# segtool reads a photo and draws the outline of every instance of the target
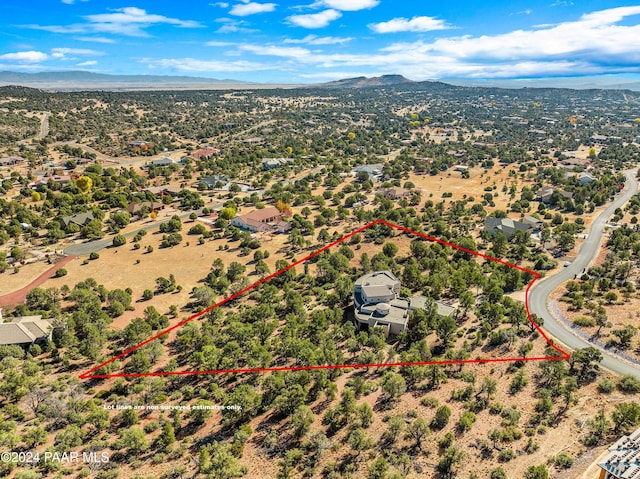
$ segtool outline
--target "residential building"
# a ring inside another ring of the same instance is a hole
[[[0,346],[13,345],[17,345],[25,347],[38,342],[45,342],[51,340],[53,327],[49,321],[42,318],[39,314],[38,316],[29,316],[13,318],[11,322],[5,323],[0,323]]]
[[[410,190],[403,188],[392,187],[388,188],[384,188],[375,192],[385,198],[393,200],[405,198],[409,197],[411,194]]]
[[[153,160],[147,164],[147,167],[153,166],[158,167],[167,167],[176,164],[176,161],[171,158],[167,157],[163,157],[163,158]]]
[[[63,216],[60,220],[63,226],[63,228],[67,228],[71,223],[75,224],[80,227],[84,226],[94,219],[94,214],[90,211],[89,212],[81,213],[76,214],[67,216]]]
[[[71,181],[71,177],[68,175],[52,175],[50,176],[46,176],[32,182],[28,184],[28,187],[32,189],[39,190],[43,187],[48,185],[50,181],[58,184],[65,185]]]
[[[362,165],[355,167],[353,171],[356,175],[361,172],[368,173],[369,179],[373,179],[378,178],[382,176],[383,168],[383,164],[371,164],[367,165]]]
[[[556,191],[559,196],[568,199],[572,199],[573,193],[553,188],[554,187],[545,186],[536,192],[536,199],[546,204],[553,203],[552,197]]]
[[[229,179],[224,176],[220,175],[213,175],[211,176],[203,176],[198,179],[198,183],[203,183],[207,189],[225,189],[229,184]]]
[[[142,215],[144,211],[149,212],[164,210],[165,206],[162,202],[130,202],[126,209],[131,215]]]
[[[23,163],[26,161],[23,157],[17,156],[10,156],[6,157],[0,158],[0,167],[13,166]]]
[[[640,428],[632,433],[617,440],[613,445],[608,448],[609,453],[597,464],[601,469],[599,479],[636,479],[640,478]]]
[[[174,197],[178,196],[182,189],[180,188],[167,186],[162,184],[161,186],[149,187],[144,189],[143,192],[148,192],[153,194],[157,196],[161,196],[168,195]]]
[[[284,165],[290,162],[292,162],[295,160],[292,158],[284,158],[266,158],[262,160],[262,166],[263,170],[267,170],[276,168]]]
[[[400,296],[401,283],[390,270],[386,270],[370,272],[362,276],[355,281],[353,294],[354,304],[354,314],[359,328],[364,326],[368,328],[379,327],[383,328],[386,336],[398,334],[407,329],[411,312],[425,307],[429,298],[421,295],[416,295],[410,298],[405,298]],[[436,301],[437,313],[442,316],[451,316],[455,311],[455,307]]]
[[[264,232],[273,231],[283,233],[290,231],[292,225],[283,219],[284,215],[275,207],[254,210],[248,213],[234,217],[231,221],[231,224],[239,228],[254,232]]]
[[[219,152],[219,148],[208,147],[207,148],[203,148],[201,149],[195,150],[191,153],[191,157],[196,160],[198,160],[202,158],[203,157],[208,157]]]
[[[513,237],[518,230],[526,232],[530,232],[533,228],[531,224],[514,220],[510,218],[506,218],[486,217],[484,229],[492,235],[502,232],[509,239]]]

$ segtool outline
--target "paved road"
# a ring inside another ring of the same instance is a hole
[[[64,255],[79,256],[87,255],[93,252],[98,252],[112,245],[113,241],[113,236],[108,237],[103,239],[74,244],[64,249],[63,251]],[[184,212],[180,211],[171,214],[166,217],[159,218],[155,221],[144,224],[132,231],[125,233],[120,233],[127,237],[135,236],[139,230],[144,230],[149,231],[159,228],[160,223],[167,221],[175,214],[181,218],[181,219],[188,218],[193,211]],[[221,209],[225,203],[220,202],[213,205],[208,205],[207,208]],[[185,231],[189,231],[187,227]]]
[[[51,115],[51,113],[46,111],[45,115],[41,121],[41,126],[40,131],[37,137],[38,140],[41,140],[47,136],[49,131],[49,119]]]
[[[549,311],[547,305],[550,294],[565,281],[573,279],[576,274],[580,274],[593,260],[598,254],[605,225],[613,214],[616,208],[622,207],[638,190],[638,182],[636,178],[636,170],[624,171],[627,180],[624,188],[613,201],[593,222],[588,236],[573,263],[554,275],[539,281],[531,288],[528,300],[530,312],[534,313],[543,318],[544,322],[543,328],[559,341],[572,349],[583,348],[596,345],[574,334],[554,317]],[[604,358],[601,364],[606,368],[620,374],[630,374],[640,379],[640,367],[621,360],[609,351],[601,348]]]
[[[4,295],[0,296],[0,307],[13,306],[23,304],[29,291],[39,286],[54,275],[56,271],[76,258],[73,256],[68,256],[63,258],[48,269],[38,277],[26,286],[20,289]]]

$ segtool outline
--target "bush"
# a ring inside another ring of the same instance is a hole
[[[615,384],[610,380],[606,378],[603,378],[598,384],[598,392],[607,394],[612,392],[615,388]]]
[[[491,471],[490,475],[490,479],[507,479],[507,477],[506,473],[503,468],[499,467]]]
[[[57,269],[54,275],[54,277],[58,278],[67,275],[67,270],[63,268],[59,268],[61,269]]]
[[[515,453],[512,448],[508,448],[501,451],[498,456],[498,460],[501,462],[506,462],[510,461],[515,458]]]
[[[147,289],[145,290],[144,291],[142,297],[145,301],[152,299],[154,295],[153,291]]]
[[[206,230],[205,226],[201,224],[198,224],[191,227],[188,232],[189,235],[199,235],[203,234],[207,231]]]
[[[574,461],[570,456],[565,453],[558,454],[560,455],[555,456],[550,459],[550,463],[551,463],[560,468],[568,469],[572,466]]]
[[[619,389],[626,393],[640,393],[640,380],[636,379],[633,375],[626,375],[621,378],[618,384]]]
[[[127,241],[125,236],[123,235],[118,235],[114,236],[112,244],[114,247],[118,247],[123,245],[126,244]]]
[[[91,252],[89,256],[90,261],[91,260],[95,260],[99,258],[99,254],[96,252]]]
[[[451,411],[449,407],[444,405],[437,409],[436,413],[432,420],[430,425],[432,429],[440,430],[444,428],[447,424],[451,415]]]
[[[584,316],[579,316],[574,319],[574,324],[581,327],[590,327],[595,326],[596,322],[595,323],[595,318]]]

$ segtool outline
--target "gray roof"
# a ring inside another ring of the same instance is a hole
[[[627,436],[624,436],[619,439],[613,445],[609,447],[609,453],[598,465],[604,470],[610,473],[612,477],[627,479],[636,479],[640,478],[640,429]]]
[[[500,231],[508,237],[513,236],[517,230],[528,231],[531,229],[531,225],[526,223],[514,220],[510,218],[505,218],[487,217],[485,221],[485,230],[493,234],[494,234]]]
[[[90,221],[94,219],[93,213],[90,210],[89,212],[81,213],[73,215],[65,216],[62,217],[62,221],[65,226],[69,225],[70,223],[74,223],[80,226],[84,226]]]
[[[31,316],[27,317],[15,318],[13,322],[0,324],[0,345],[17,345],[30,344],[40,340],[44,340],[50,337],[52,326],[49,321],[41,318],[41,316]]]

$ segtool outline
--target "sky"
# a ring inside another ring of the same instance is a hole
[[[359,76],[401,74],[413,80],[452,78],[477,79],[504,79],[618,75],[640,78],[640,0],[633,2],[606,0],[456,0],[444,1],[422,0],[185,0],[181,1],[135,0],[23,0],[0,3],[0,70],[27,72],[81,70],[112,74],[182,75],[272,83],[310,83]]]

